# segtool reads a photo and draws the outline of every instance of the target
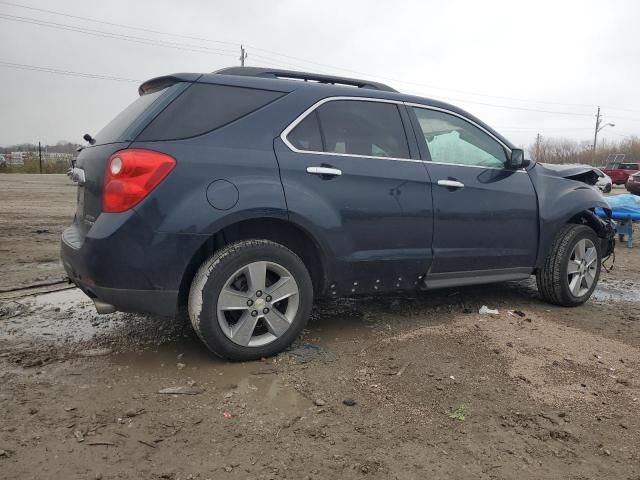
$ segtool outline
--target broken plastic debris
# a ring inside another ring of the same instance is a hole
[[[203,389],[195,388],[191,386],[180,386],[178,387],[170,387],[162,389],[157,392],[160,394],[167,394],[188,395],[194,395],[202,393],[204,391]]]
[[[485,305],[483,305],[479,310],[479,314],[483,314],[498,315],[499,313],[500,312],[496,309],[491,309],[489,308]]]

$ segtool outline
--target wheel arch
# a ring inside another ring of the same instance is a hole
[[[300,257],[309,271],[314,287],[314,294],[318,295],[325,290],[325,279],[328,278],[326,270],[327,266],[326,255],[324,250],[311,233],[303,227],[290,221],[271,217],[267,218],[262,217],[241,220],[226,226],[207,238],[193,254],[184,271],[180,282],[178,296],[178,308],[182,309],[187,304],[190,286],[199,266],[216,251],[233,242],[250,239],[265,239],[273,241],[287,247]]]
[[[576,206],[571,210],[565,211],[563,215],[551,220],[544,221],[541,217],[542,224],[541,229],[540,245],[536,265],[537,268],[541,267],[545,260],[559,231],[566,225],[571,224],[582,224],[591,227],[603,241],[603,257],[609,254],[608,247],[604,248],[612,236],[612,228],[609,223],[597,216],[594,212],[596,208],[601,208],[610,213],[610,210],[605,201],[597,202],[589,201]]]

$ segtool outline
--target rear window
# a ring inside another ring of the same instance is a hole
[[[97,145],[127,141],[132,141],[139,132],[143,125],[144,121],[148,116],[143,114],[148,111],[157,111],[156,108],[160,108],[171,100],[184,85],[179,83],[166,88],[139,97],[101,130],[97,134],[95,137]]]
[[[174,140],[197,136],[215,130],[256,110],[284,95],[282,92],[209,84],[194,84],[166,108],[145,128],[137,139],[139,141]]]

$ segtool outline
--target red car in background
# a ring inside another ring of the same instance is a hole
[[[626,182],[625,186],[627,190],[631,193],[636,195],[640,195],[640,173],[636,173],[629,176]]]
[[[625,185],[629,176],[633,175],[640,172],[640,162],[632,161],[624,161],[626,155],[622,154],[611,154],[607,159],[607,166],[601,170],[611,178],[613,184],[618,185]]]

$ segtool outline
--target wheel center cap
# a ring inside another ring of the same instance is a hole
[[[265,300],[262,298],[260,298],[255,301],[255,306],[258,307],[263,307],[265,304]]]

